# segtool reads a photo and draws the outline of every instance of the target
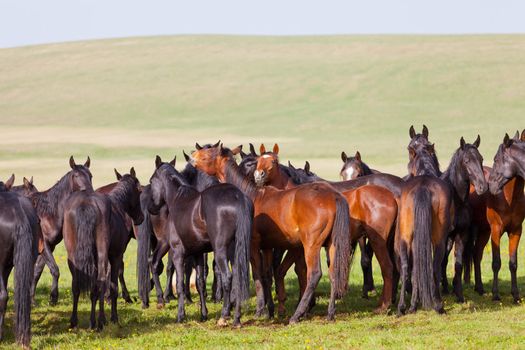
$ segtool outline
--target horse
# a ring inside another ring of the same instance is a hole
[[[490,237],[492,246],[492,265],[493,275],[492,300],[500,300],[498,280],[498,274],[501,267],[500,248],[500,241],[504,232],[508,232],[509,240],[509,269],[511,273],[511,293],[516,304],[520,301],[519,289],[517,285],[517,250],[522,231],[522,224],[525,217],[525,198],[524,194],[525,162],[525,129],[519,137],[519,133],[512,139],[506,134],[495,155],[492,169],[488,167],[484,168],[489,184],[489,192],[482,195],[471,193],[470,202],[473,208],[473,229],[477,237],[475,241],[473,257],[475,272],[475,291],[482,295],[484,291],[481,275],[481,262],[484,248]]]
[[[437,176],[438,170],[435,166],[435,163],[423,158],[432,158],[429,153],[420,151],[413,154],[413,164],[418,167],[414,176],[408,179],[403,187],[400,199],[394,247],[396,253],[398,269],[401,275],[401,287],[398,308],[398,315],[402,315],[406,310],[405,298],[410,274],[412,282],[412,294],[409,312],[415,312],[419,301],[424,309],[432,308],[439,313],[445,313],[439,287],[442,272],[441,268],[446,249],[447,238],[452,226],[451,220],[454,216],[453,195],[449,185]]]
[[[233,291],[235,306],[234,326],[240,326],[241,303],[249,297],[249,247],[252,228],[253,212],[252,202],[237,188],[229,184],[220,184],[209,187],[200,192],[190,185],[182,175],[174,168],[174,164],[164,163],[158,155],[155,162],[156,168],[150,180],[152,199],[149,209],[150,213],[156,215],[161,207],[167,205],[169,224],[168,229],[169,241],[177,276],[178,310],[177,321],[182,322],[185,316],[183,282],[183,266],[184,258],[191,255],[195,258],[197,267],[197,287],[201,300],[201,321],[207,320],[206,300],[204,295],[205,285],[203,273],[204,264],[203,253],[213,251],[218,266],[221,272],[224,304],[218,324],[223,327],[230,312],[230,291]],[[228,255],[234,256],[231,273],[228,263]]]
[[[122,176],[115,170],[118,182],[109,193],[105,194],[88,189],[72,193],[65,201],[64,208],[63,236],[68,258],[68,263],[72,276],[73,309],[70,321],[70,328],[76,328],[78,324],[77,310],[80,292],[90,292],[91,305],[90,328],[101,330],[106,322],[104,307],[104,299],[109,277],[109,281],[111,305],[111,314],[110,321],[118,323],[117,304],[118,275],[123,261],[123,255],[127,245],[130,230],[126,221],[126,216],[132,217],[134,224],[141,224],[143,217],[140,208],[140,197],[141,186],[132,167],[130,173]],[[98,323],[95,314],[97,300],[99,304]]]
[[[440,170],[439,162],[435,150],[434,144],[430,143],[428,138],[429,134],[428,128],[424,124],[423,126],[422,133],[418,134],[415,131],[413,126],[409,127],[409,132],[410,140],[409,144],[407,148],[409,152],[409,162],[408,166],[409,170],[409,173],[405,180],[415,175],[411,174],[411,169],[414,169],[413,165],[411,164],[413,161],[417,152],[421,150],[427,150],[432,156],[432,158],[428,160],[425,157],[425,161],[431,161],[434,163],[432,167],[437,174],[438,178],[442,174]]]
[[[251,179],[243,174],[233,158],[240,150],[240,146],[231,151],[220,144],[216,146],[198,147],[191,155],[194,166],[210,175],[216,176],[220,181],[230,183],[238,187],[254,202],[254,228],[251,243],[251,255],[252,271],[256,286],[258,314],[268,302],[268,310],[273,317],[272,303],[270,293],[271,284],[270,273],[271,248],[303,248],[307,269],[307,286],[294,314],[288,322],[292,324],[298,322],[306,313],[322,273],[320,266],[320,251],[322,246],[328,246],[332,263],[329,268],[331,284],[330,302],[328,308],[328,319],[333,321],[335,314],[335,299],[343,296],[347,289],[350,264],[353,251],[350,246],[348,204],[343,196],[327,184],[319,183],[305,185],[286,190],[279,190],[273,187],[257,188]],[[262,249],[265,253],[264,261],[259,253]]]
[[[14,308],[15,321],[14,326],[15,339],[18,344],[26,348],[30,347],[31,335],[31,316],[32,284],[34,266],[38,253],[39,243],[42,239],[38,216],[28,199],[16,193],[10,192],[5,192],[7,189],[4,183],[0,182],[0,273],[0,340],[2,339],[4,322],[8,298],[7,284],[12,268],[15,267]],[[7,183],[7,187],[12,187],[12,183]]]
[[[75,163],[73,156],[70,156],[69,163],[71,170],[62,177],[56,184],[46,191],[33,193],[30,198],[35,208],[40,221],[41,230],[43,237],[43,250],[38,257],[35,265],[33,287],[32,295],[34,296],[36,286],[43,271],[45,263],[49,268],[53,279],[50,294],[50,304],[55,306],[58,300],[58,289],[59,269],[54,258],[52,253],[57,244],[61,243],[62,237],[62,232],[64,205],[65,201],[71,193],[78,191],[93,190],[91,180],[92,176],[89,170],[90,162],[89,156],[83,166]]]
[[[137,257],[138,282],[139,286],[139,295],[142,301],[142,308],[149,308],[150,277],[150,270],[157,296],[157,308],[161,308],[172,298],[174,298],[172,290],[172,278],[174,271],[173,260],[170,256],[166,267],[167,281],[166,289],[163,293],[159,277],[163,269],[162,259],[169,251],[169,238],[167,233],[168,217],[168,213],[167,206],[160,208],[158,214],[154,215],[149,212],[147,208],[151,205],[152,197],[151,188],[149,184],[143,188],[141,195],[141,206],[145,219],[143,223],[137,227],[138,244]],[[201,191],[213,185],[218,184],[218,180],[199,171],[188,163],[185,168],[181,173],[188,183]],[[193,257],[189,256],[185,263],[185,267],[186,283],[184,284],[185,296],[188,301],[191,302],[191,297],[189,289],[189,278],[195,263]],[[211,298],[216,301],[222,298],[222,289],[217,287],[220,283],[220,275],[214,266],[217,277],[214,276],[214,286]],[[170,162],[174,167],[176,159],[174,159]],[[205,275],[207,275],[207,263],[205,265]],[[203,261],[207,262],[206,256]],[[153,251],[151,246],[153,243]]]
[[[381,312],[387,309],[391,304],[394,298],[397,278],[394,264],[393,251],[393,244],[395,229],[395,222],[397,215],[398,209],[396,200],[390,191],[385,188],[374,185],[365,185],[358,188],[341,192],[346,198],[349,205],[350,224],[351,228],[350,233],[353,246],[364,237],[367,237],[371,245],[371,249],[375,252],[380,265],[384,282],[382,295],[380,300],[380,304],[374,312]],[[306,183],[321,179],[314,173],[310,171],[309,163],[307,162],[304,169],[298,168],[293,168],[294,177],[298,182]],[[364,285],[363,290],[363,295],[369,291]],[[364,276],[366,276],[365,270],[363,270]]]

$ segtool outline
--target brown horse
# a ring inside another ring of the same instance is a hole
[[[90,162],[89,156],[84,165],[77,165],[74,160],[73,156],[71,156],[69,162],[71,170],[65,175],[52,187],[46,191],[33,193],[30,198],[36,210],[39,217],[42,234],[44,238],[43,250],[38,257],[34,271],[34,278],[32,295],[34,296],[37,283],[46,264],[49,268],[53,279],[50,294],[50,304],[55,305],[58,300],[58,288],[59,270],[52,253],[57,244],[62,240],[62,232],[64,203],[70,194],[77,191],[93,190],[91,180],[92,176],[89,170]]]
[[[417,167],[417,171],[402,187],[394,246],[397,258],[397,262],[401,277],[401,288],[397,314],[403,314],[406,309],[405,300],[409,276],[411,276],[412,286],[412,292],[410,312],[415,312],[419,301],[425,309],[432,308],[440,313],[444,312],[439,286],[442,272],[441,268],[446,249],[447,236],[451,229],[454,210],[451,190],[448,184],[437,177],[438,169],[430,158],[433,157],[427,152],[418,152],[409,147],[413,159],[412,163]]]
[[[391,257],[395,223],[397,212],[397,203],[391,192],[384,188],[373,185],[366,185],[353,190],[342,191],[341,193],[346,199],[349,205],[351,245],[355,245],[361,238],[368,237],[380,264],[384,281],[383,292],[377,312],[385,310],[390,306],[392,301],[394,266]],[[267,152],[259,158],[256,172],[269,174],[279,165],[279,159],[274,146],[274,152]],[[284,283],[284,277],[293,260],[289,252],[279,269],[277,274],[280,284]],[[285,292],[282,290],[278,292],[280,313],[284,313]],[[294,168],[291,170],[298,174],[301,170]],[[295,256],[295,262],[300,261],[299,257]],[[304,173],[310,172],[308,167]]]
[[[107,195],[89,189],[72,193],[66,200],[64,204],[64,215],[63,234],[65,246],[68,254],[68,263],[72,276],[73,309],[70,322],[71,328],[75,328],[78,323],[77,311],[79,296],[82,291],[90,291],[91,307],[90,328],[102,329],[106,321],[104,309],[104,299],[107,286],[109,281],[111,304],[111,322],[118,322],[117,307],[117,296],[118,276],[123,260],[123,255],[128,242],[129,230],[126,224],[126,216],[131,217],[135,224],[140,224],[143,218],[139,202],[141,187],[132,167],[130,173],[122,176],[115,170],[116,175],[119,182]],[[95,312],[97,300],[99,304],[98,324],[96,323]]]
[[[519,302],[520,298],[516,275],[517,267],[517,250],[522,231],[522,224],[525,217],[525,198],[524,194],[525,162],[525,129],[519,138],[519,132],[512,140],[506,135],[495,156],[493,168],[484,167],[485,173],[488,178],[490,193],[486,193],[481,196],[475,193],[471,193],[470,200],[473,209],[473,228],[477,236],[474,247],[475,289],[479,294],[483,294],[484,290],[481,275],[481,262],[484,248],[490,237],[492,246],[492,267],[494,275],[492,293],[493,300],[500,300],[498,281],[498,274],[501,267],[500,248],[500,240],[505,231],[509,236],[509,267],[511,274],[511,292],[515,302]]]
[[[220,181],[235,184],[254,201],[254,230],[251,242],[251,259],[253,276],[256,282],[256,289],[258,300],[258,308],[264,304],[264,294],[269,295],[270,287],[269,282],[263,287],[262,274],[269,281],[269,262],[262,266],[260,251],[275,248],[296,248],[303,247],[307,269],[307,287],[290,323],[296,323],[306,312],[322,274],[320,266],[320,251],[322,246],[328,246],[332,263],[330,268],[331,292],[327,318],[333,319],[335,314],[335,299],[343,296],[347,289],[350,260],[352,253],[350,245],[348,205],[344,197],[328,185],[320,183],[306,185],[287,190],[279,190],[272,187],[256,188],[251,179],[244,176],[233,159],[234,154],[239,153],[240,147],[233,150],[223,148],[222,144],[216,147],[201,147],[197,144],[197,150],[192,153],[192,161],[197,168],[217,177]]]

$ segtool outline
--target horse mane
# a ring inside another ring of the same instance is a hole
[[[416,152],[416,156],[410,161],[412,162],[408,163],[416,168],[416,176],[425,175],[440,177],[441,173],[439,169],[439,163],[435,154],[436,153],[429,153],[425,148]]]
[[[68,180],[72,171],[69,171],[53,186],[49,189],[45,191],[41,192],[37,192],[31,195],[31,199],[34,205],[39,216],[47,215],[56,216],[58,209],[58,204],[61,198],[63,198],[66,194],[70,192]]]
[[[232,157],[230,157],[226,163],[225,168],[225,177],[227,182],[232,184],[237,187],[251,199],[254,199],[258,191],[256,186],[249,176],[244,175]]]
[[[198,169],[191,164],[187,163],[185,169],[179,174],[186,179],[187,183],[197,189],[197,191],[202,192],[203,190],[219,183],[218,179],[203,172]]]
[[[461,159],[462,153],[460,148],[458,148],[454,153],[450,161],[448,168],[442,173],[441,178],[445,180],[447,180],[452,183],[452,180],[457,178],[458,172],[458,166],[457,166]],[[470,145],[466,145],[466,147],[475,147]]]
[[[179,197],[184,197],[197,191],[196,188],[191,185],[182,174],[177,171],[174,167],[166,163],[164,163],[160,166],[165,168],[166,172],[165,173],[168,179],[172,183],[177,183],[176,196]]]
[[[108,194],[111,201],[115,203],[119,203],[125,206],[132,193],[135,184],[133,179],[130,175],[126,174],[119,180],[115,186]]]

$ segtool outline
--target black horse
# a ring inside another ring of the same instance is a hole
[[[30,201],[26,198],[16,193],[0,192],[0,295],[0,339],[1,339],[8,298],[7,284],[11,270],[15,266],[15,282],[14,299],[15,319],[15,335],[17,343],[29,348],[31,337],[31,286],[33,278],[34,265],[38,254],[37,250],[39,242],[42,238],[38,217]],[[0,190],[6,191],[6,185],[0,182]]]
[[[224,302],[219,325],[225,325],[225,319],[230,315],[230,290],[235,302],[235,310],[234,325],[240,325],[241,302],[249,297],[249,254],[253,215],[253,206],[250,200],[235,186],[228,184],[220,184],[209,187],[201,192],[190,186],[186,179],[175,169],[173,163],[163,163],[158,155],[155,161],[156,169],[150,180],[153,201],[149,209],[150,213],[157,214],[164,204],[168,205],[169,217],[169,241],[173,256],[173,261],[177,274],[178,314],[177,320],[181,322],[185,318],[183,280],[184,257],[194,255],[197,268],[197,287],[201,301],[201,320],[207,320],[206,301],[204,295],[204,268],[203,253],[214,251],[215,259],[221,273]],[[234,257],[231,272],[228,262],[229,255]]]

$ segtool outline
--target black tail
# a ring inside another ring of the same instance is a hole
[[[75,250],[75,263],[76,277],[79,289],[83,292],[88,291],[95,285],[97,277],[97,271],[95,237],[95,231],[97,219],[97,211],[93,206],[87,205],[80,205],[75,212],[75,223],[77,238],[77,242]]]
[[[350,267],[354,253],[354,250],[351,245],[350,240],[350,220],[348,203],[344,197],[338,196],[336,199],[336,209],[335,218],[332,230],[332,244],[334,244],[335,252],[335,258],[333,262],[334,274],[332,284],[332,288],[334,288],[336,298],[341,298],[346,292],[348,288],[348,280],[350,271]]]
[[[15,288],[14,292],[15,298],[14,302],[15,316],[15,334],[17,343],[27,347],[29,346],[31,338],[31,322],[30,318],[31,310],[31,289],[33,276],[34,266],[37,254],[37,245],[31,224],[26,216],[22,214],[21,223],[16,227],[15,238],[14,256],[15,278]],[[33,226],[35,230],[39,229],[37,219],[35,215],[35,221]]]
[[[414,201],[414,224],[413,245],[412,249],[413,253],[413,260],[412,283],[413,289],[412,293],[417,293],[423,308],[428,309],[434,308],[435,304],[435,292],[431,236],[432,232],[432,202],[431,193],[425,187],[421,187],[416,190]]]
[[[148,209],[147,196],[144,191],[141,195],[141,208],[144,218],[143,222],[138,226],[137,241],[138,246],[137,251],[137,265],[138,291],[140,299],[141,299],[143,308],[149,307],[149,296],[151,288],[150,275],[150,269],[149,260],[151,252],[151,237],[153,230]]]
[[[236,291],[236,300],[243,301],[247,300],[249,297],[249,279],[250,245],[252,232],[253,214],[253,203],[243,195],[244,204],[240,211],[237,214],[237,222],[235,238],[235,254],[233,270],[232,287],[232,291]]]

